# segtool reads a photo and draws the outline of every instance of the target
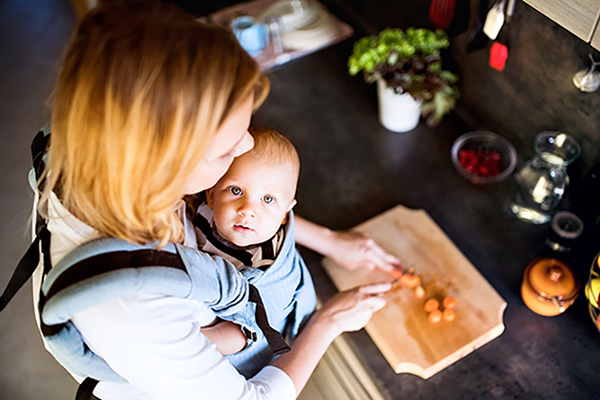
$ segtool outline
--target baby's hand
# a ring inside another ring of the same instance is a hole
[[[216,344],[217,350],[225,356],[236,353],[244,349],[246,345],[247,339],[243,333],[240,326],[229,321],[220,320],[219,322],[209,327],[200,328],[200,332],[204,334],[212,343]]]

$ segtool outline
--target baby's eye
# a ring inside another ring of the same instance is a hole
[[[263,202],[267,203],[265,204],[270,204],[274,202],[276,200],[270,195],[266,195],[264,196],[263,197]]]
[[[237,186],[233,186],[229,188],[230,193],[234,195],[234,196],[238,196],[242,194],[242,190],[238,187]]]

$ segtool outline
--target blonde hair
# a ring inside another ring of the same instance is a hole
[[[233,35],[223,28],[202,24],[175,8],[161,4],[112,2],[104,4],[88,13],[79,24],[66,51],[54,95],[51,139],[48,164],[44,175],[46,179],[40,210],[44,209],[52,190],[59,196],[63,205],[78,218],[103,234],[137,243],[179,241],[183,238],[183,228],[175,212],[175,204],[182,196],[185,183],[221,124],[253,94],[257,108],[268,92],[268,80],[259,70],[257,63],[241,48]]]
[[[294,168],[297,180],[299,172],[300,164],[299,156],[295,147],[287,138],[277,131],[273,129],[265,127],[251,127],[248,132],[254,137],[254,147],[249,151],[239,157],[249,157],[262,158],[282,164],[288,164]]]

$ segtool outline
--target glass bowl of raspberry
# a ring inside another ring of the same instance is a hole
[[[498,182],[502,181],[510,175],[515,169],[517,162],[517,154],[513,145],[507,140],[501,136],[495,133],[487,131],[473,131],[462,135],[455,140],[451,152],[453,164],[459,173],[474,184],[481,185]]]

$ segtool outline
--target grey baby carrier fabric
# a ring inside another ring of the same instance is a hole
[[[119,239],[103,238],[84,243],[68,254],[49,271],[42,286],[40,313],[43,333],[50,351],[64,367],[76,375],[90,377],[100,381],[125,382],[105,362],[87,347],[80,334],[70,320],[74,314],[94,305],[138,291],[161,295],[201,300],[220,317],[226,319],[246,308],[249,298],[248,282],[229,263],[183,246],[170,243],[159,252],[154,245],[138,246]],[[248,329],[252,326],[246,321],[236,317],[237,322]]]

